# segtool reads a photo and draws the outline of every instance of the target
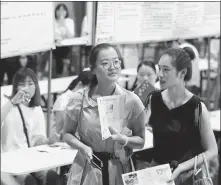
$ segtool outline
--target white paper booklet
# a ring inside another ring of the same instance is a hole
[[[102,140],[104,140],[110,137],[111,135],[111,134],[108,127],[109,125],[111,126],[118,131],[122,130],[121,129],[121,119],[122,119],[124,114],[125,96],[123,95],[111,95],[113,96],[109,96],[101,97],[97,98],[98,108],[100,120],[101,128]]]
[[[127,173],[122,175],[124,185],[175,185],[175,183],[174,182],[168,183],[167,182],[170,178],[172,174],[169,164],[163,164],[165,165],[161,165],[136,171],[134,172]]]

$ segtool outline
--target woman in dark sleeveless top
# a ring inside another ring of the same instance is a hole
[[[185,88],[185,82],[191,79],[192,73],[192,61],[195,57],[194,53],[191,48],[187,47],[183,49],[172,48],[165,50],[160,59],[159,64],[159,77],[161,89],[167,89],[160,92],[154,92],[150,97],[146,107],[150,112],[149,123],[153,130],[154,146],[154,158],[150,165],[153,166],[168,163],[170,164],[175,162],[177,163],[176,167],[173,171],[170,181],[175,180],[176,185],[192,184],[192,179],[190,174],[185,180],[183,174],[188,173],[193,169],[194,163],[194,157],[198,154],[198,165],[202,164],[203,161],[202,152],[205,153],[207,160],[214,158],[218,153],[215,138],[209,122],[208,111],[204,104],[200,101],[198,97],[194,95]]]

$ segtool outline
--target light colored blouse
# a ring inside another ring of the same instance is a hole
[[[63,122],[59,122],[59,124],[56,124],[56,119],[55,112],[58,111],[65,111],[66,109],[66,107],[70,99],[73,95],[74,94],[71,90],[67,90],[67,91],[60,95],[55,102],[53,106],[52,117],[52,133],[57,131],[55,130],[57,130],[61,131],[63,127]],[[58,127],[58,129],[55,128]],[[63,119],[64,121],[64,118]]]
[[[75,35],[75,26],[74,21],[70,18],[66,18],[65,21],[65,26],[61,26],[55,19],[54,30],[55,28],[55,39],[59,38],[64,39],[68,38],[67,35],[68,35],[67,32],[68,30],[73,38]]]
[[[101,133],[101,129],[99,115],[97,102],[93,100],[88,96],[89,88],[85,88],[78,91],[73,95],[66,109],[67,114],[73,122],[78,123],[79,130],[79,134],[84,143],[91,147],[94,151],[101,152],[105,152],[114,153],[114,144],[113,139],[109,138],[105,140],[102,140]],[[141,101],[138,96],[131,92],[123,88],[116,84],[115,93],[114,91],[113,95],[125,95],[125,105],[123,118],[121,124],[122,124],[122,128],[127,127],[132,130],[133,127],[137,127],[136,123],[139,117],[144,111],[144,107]],[[83,96],[84,92],[85,94],[81,116],[80,115],[81,108]]]
[[[17,107],[18,106],[13,106],[13,107],[8,114],[2,124],[1,129],[1,146],[2,152],[6,152],[11,151],[22,148],[28,148],[28,146],[25,134],[23,128],[23,124],[21,116]],[[22,104],[20,104],[20,105],[23,115],[25,122],[26,127],[28,131],[28,135],[30,143],[32,147],[36,141],[36,137],[34,136],[44,136],[46,139],[46,128],[44,115],[41,107],[40,106],[32,107],[28,107]],[[5,100],[1,107],[3,107],[5,103],[10,100]]]
[[[118,143],[109,138],[105,140],[102,140],[101,133],[101,129],[98,108],[97,102],[89,97],[89,88],[85,88],[78,91],[74,94],[66,108],[66,113],[74,123],[78,124],[78,133],[82,142],[91,147],[94,151],[98,152],[102,152],[115,153],[120,152],[118,147]],[[68,180],[67,185],[102,185],[102,176],[100,171],[92,165],[86,162],[86,159],[79,151],[72,165],[70,174]],[[123,119],[120,123],[122,127],[121,133],[124,134],[124,130],[130,129],[131,130],[136,127],[136,128],[143,124],[137,124],[141,121],[140,117],[143,113],[144,107],[141,101],[138,96],[131,92],[123,88],[117,84],[113,95],[125,95],[125,103]],[[120,159],[113,159],[108,161],[108,165],[109,179],[110,185],[123,185],[122,179],[121,175],[131,171],[130,161],[121,162]],[[126,151],[124,155],[131,156]]]
[[[70,90],[68,88],[68,90],[59,96],[55,102],[53,106],[53,110],[56,111],[65,111],[65,110],[70,98],[72,97],[74,93]]]

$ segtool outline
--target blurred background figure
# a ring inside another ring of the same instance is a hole
[[[74,92],[87,86],[91,83],[92,75],[90,70],[86,69],[84,70],[86,71],[82,71],[77,78],[73,80],[63,94],[60,95],[55,102],[53,108],[53,117],[52,132],[56,132],[60,134],[62,130],[64,123],[64,112],[68,103]]]
[[[75,36],[75,25],[73,19],[69,18],[69,13],[67,8],[65,4],[58,4],[55,10],[55,40],[59,42],[60,41],[64,39],[70,38]]]
[[[151,61],[143,61],[141,62],[140,62],[137,68],[137,76],[135,81],[131,89],[131,91],[135,91],[133,90],[138,86],[143,83],[144,80],[148,80],[149,81],[151,85],[156,86],[155,83],[156,85],[157,76],[155,64]]]
[[[90,69],[85,69],[85,71],[82,71],[78,77],[72,81],[68,87],[63,94],[60,95],[55,102],[53,107],[52,116],[52,135],[54,135],[58,134],[60,137],[55,140],[54,141],[54,142],[58,142],[62,141],[62,130],[64,125],[65,111],[67,105],[72,96],[73,96],[74,92],[78,91],[80,89],[84,88],[90,84],[91,83],[92,75]],[[66,183],[67,179],[67,177],[68,176],[64,175],[68,173],[70,169],[70,165],[66,165],[68,166],[63,166],[60,168],[60,172],[62,179],[63,183]],[[78,138],[78,134],[76,131],[76,135]]]
[[[68,58],[69,50],[70,50],[68,46],[65,46],[61,47],[61,43],[60,42],[65,39],[71,38],[75,36],[75,25],[73,19],[69,18],[69,13],[66,5],[64,4],[58,4],[55,10],[55,25],[54,23],[55,31],[55,41],[57,46],[55,50],[53,50],[54,55],[56,60],[56,74],[61,75],[63,71],[64,64],[70,65],[70,61]]]
[[[88,20],[87,15],[85,15],[82,22],[81,29],[81,36],[85,36],[89,34],[88,29]]]
[[[1,185],[20,185],[15,179],[14,177],[7,173],[5,173],[1,172]]]
[[[31,69],[36,73],[37,69],[37,64],[35,59],[34,61],[34,58],[30,55],[19,55],[21,56],[17,57],[17,61],[16,62],[17,66],[17,70],[18,70],[22,67],[30,68]]]
[[[12,84],[13,75],[14,75],[17,69],[16,61],[16,57],[10,57],[8,58],[0,59],[0,86],[4,85],[8,85]],[[5,77],[6,74],[6,79]]]

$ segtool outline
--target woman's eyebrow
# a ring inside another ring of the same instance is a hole
[[[118,59],[118,57],[115,57],[111,58],[108,59],[108,58],[101,59],[100,61],[109,60],[114,59]]]
[[[105,61],[110,59],[102,59],[99,61]]]
[[[169,66],[165,65],[158,65],[158,67],[160,67],[171,68]]]

